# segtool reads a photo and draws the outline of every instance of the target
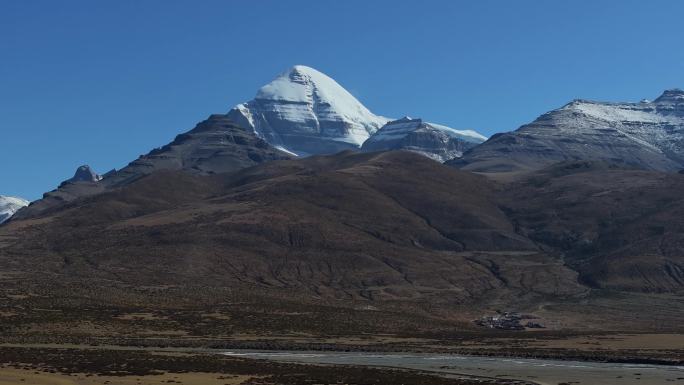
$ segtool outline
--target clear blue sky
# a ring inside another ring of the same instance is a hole
[[[684,1],[593,1],[474,1],[318,1],[215,1],[129,0],[106,1],[0,0],[0,193],[35,199],[71,175],[77,166],[88,163],[100,172],[122,167],[137,156],[166,143],[212,113],[226,113],[234,104],[251,99],[259,87],[293,64],[306,64],[327,73],[356,95],[372,112],[392,117],[411,115],[459,128],[473,128],[485,134],[511,130],[575,98],[624,101],[654,98],[665,88],[684,87]]]

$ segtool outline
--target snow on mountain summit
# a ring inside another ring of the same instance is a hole
[[[586,131],[595,127],[600,129],[611,128],[621,135],[658,152],[678,153],[682,154],[684,150],[684,91],[677,89],[667,90],[659,97],[652,102],[645,100],[638,103],[614,103],[577,100],[568,104],[560,109],[592,119],[596,122],[587,126],[567,123],[563,127],[582,129]]]
[[[498,134],[466,155],[458,165],[467,170],[482,172],[503,172],[539,169],[553,162],[581,160],[588,160],[622,164],[629,167],[667,171],[678,171],[684,168],[684,91],[676,88],[665,91],[653,101],[644,99],[639,102],[604,102],[579,99],[544,114],[534,121],[513,132]]]
[[[30,201],[20,198],[0,195],[0,223],[7,221],[17,211],[23,207],[28,205]]]
[[[414,119],[407,116],[403,118],[389,122],[368,139],[363,145],[362,150],[366,151],[407,150],[419,153],[440,162],[444,162],[462,156],[464,151],[486,141],[486,137],[472,130],[458,130],[442,125],[426,122],[421,119]]]
[[[330,77],[310,67],[298,65],[281,74],[268,84],[260,88],[252,101],[238,105],[227,116],[240,125],[253,129],[257,134],[273,145],[298,154],[316,154],[331,153],[352,148],[359,148],[367,138],[385,124],[389,119],[373,114],[350,93]]]

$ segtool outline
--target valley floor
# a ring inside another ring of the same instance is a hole
[[[177,350],[169,350],[117,348],[35,347],[0,347],[0,385],[18,384],[31,385],[109,385],[184,384],[260,385],[337,384],[375,385],[386,384],[425,385],[481,385],[534,384],[530,382],[476,377],[458,378],[448,378],[440,375],[419,370],[355,366],[297,364],[231,357],[209,352],[185,352]]]
[[[684,383],[684,334],[594,334],[524,333],[499,335],[464,335],[460,341],[425,338],[405,338],[389,335],[318,338],[289,336],[269,339],[271,348],[305,351],[316,344],[325,344],[325,352],[310,354],[292,353],[293,359],[254,359],[260,355],[222,355],[223,349],[180,347],[154,347],[87,344],[29,344],[5,343],[0,345],[0,385],[18,384],[31,385],[127,385],[162,384],[253,385],[314,383],[319,384],[443,384],[460,385],[483,384],[565,384],[564,376],[579,384],[590,384],[603,374],[591,371],[592,364],[569,362],[566,369],[558,368],[552,373],[538,372],[548,366],[566,366],[550,359],[613,362],[628,362],[623,371],[618,364],[607,371],[606,381],[617,384],[657,384],[658,378],[675,384]],[[383,362],[379,357],[393,355],[386,353],[388,348],[404,352],[395,356],[402,359],[413,357],[422,352],[435,357],[426,361],[430,366],[423,367],[414,362],[403,365],[401,360]],[[455,359],[459,366],[449,366],[433,359],[448,357],[443,353],[454,353],[473,356],[471,368],[462,364],[469,359]],[[267,342],[263,337],[245,335],[234,337],[235,346]],[[503,362],[520,363],[512,357],[525,357],[541,364],[527,368],[513,366],[507,370]],[[510,357],[501,359],[502,364],[475,356]],[[575,365],[590,367],[586,375],[572,369]]]
[[[12,385],[16,384],[35,385],[98,385],[102,384],[115,385],[166,384],[170,383],[185,384],[220,385],[227,385],[242,384],[259,377],[258,376],[242,375],[226,375],[219,373],[162,373],[154,375],[134,376],[130,375],[124,376],[93,375],[89,373],[78,373],[66,374],[4,367],[0,369],[0,385]]]

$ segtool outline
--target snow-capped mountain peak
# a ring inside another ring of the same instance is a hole
[[[585,116],[592,121],[582,120],[583,124],[573,124],[567,122],[561,126],[575,130],[582,129],[585,134],[587,130],[611,128],[618,134],[642,145],[648,147],[657,152],[670,152],[681,153],[684,139],[684,91],[677,89],[667,90],[659,97],[652,102],[644,100],[638,103],[625,102],[621,103],[599,102],[584,100],[576,100],[558,110],[559,112],[566,111]],[[571,120],[576,118],[567,115],[564,120]],[[563,113],[554,113],[559,118],[563,117]]]
[[[23,207],[28,205],[29,201],[21,198],[8,196],[4,196],[0,195],[0,223],[7,221],[17,211]]]
[[[281,100],[299,103],[310,103],[315,96],[320,102],[329,103],[337,107],[337,111],[348,114],[353,117],[359,114],[371,114],[368,110],[352,95],[332,78],[310,67],[300,65],[296,65],[281,74],[268,84],[258,90],[256,99]]]
[[[312,154],[329,153],[351,148],[359,148],[366,139],[389,120],[371,112],[350,93],[330,77],[310,67],[297,65],[282,73],[272,81],[259,89],[254,100],[238,105],[227,115],[238,124],[251,128],[260,136],[273,145],[298,154]]]
[[[643,99],[639,102],[602,102],[579,99],[544,114],[534,121],[513,132],[501,134],[468,153],[460,163],[467,170],[482,172],[502,172],[539,169],[553,162],[580,159],[619,163],[632,167],[668,171],[680,171],[684,166],[684,91],[676,88],[665,91],[653,101]]]
[[[442,125],[426,122],[421,119],[416,119],[406,116],[400,119],[389,122],[368,139],[363,145],[362,150],[367,151],[396,150],[401,149],[416,152],[441,162],[462,156],[464,151],[486,141],[486,137],[472,130],[458,130]]]

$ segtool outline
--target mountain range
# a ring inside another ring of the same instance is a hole
[[[461,155],[464,150],[484,141],[485,137],[472,130],[457,130],[441,125],[414,120],[396,130],[403,120],[393,121],[372,113],[333,79],[312,68],[299,65],[291,68],[260,89],[254,100],[240,104],[225,114],[213,115],[188,132],[178,135],[171,143],[153,150],[119,170],[113,170],[100,177],[86,165],[79,167],[74,176],[66,180],[55,190],[45,193],[43,197],[18,214],[16,218],[29,218],[79,198],[96,194],[126,185],[141,177],[160,170],[183,170],[202,174],[228,172],[270,160],[317,154],[330,154],[347,149],[370,151],[405,149],[425,155],[441,162]]]
[[[98,175],[87,166],[81,166],[72,178],[65,181],[55,190],[45,193],[42,199],[37,200],[15,215],[19,219],[37,216],[78,199],[98,194],[125,186],[147,175],[164,170],[181,170],[202,175],[231,172],[266,161],[289,158],[290,155],[271,146],[262,139],[253,134],[251,130],[236,126],[234,122],[223,115],[213,115],[188,132],[179,135],[169,144],[155,149],[133,161],[120,170],[113,170],[102,176]]]
[[[590,160],[619,163],[627,167],[664,171],[677,171],[684,168],[684,91],[676,89],[666,91],[654,101],[644,100],[638,103],[612,103],[577,100],[541,116],[533,122],[508,133],[496,134],[485,143],[469,151],[460,159],[454,159],[451,163],[466,170],[490,173],[513,173],[539,169],[559,161]]]
[[[684,174],[624,169],[614,165],[588,162],[560,163],[505,184],[477,174],[449,167],[409,151],[358,153],[347,151],[335,155],[271,161],[234,172],[205,175],[178,170],[162,170],[138,179],[125,186],[56,207],[33,218],[15,219],[0,228],[0,263],[16,277],[4,287],[13,292],[49,288],[44,298],[64,298],[57,302],[111,307],[113,295],[119,308],[140,307],[141,293],[153,290],[145,301],[162,301],[165,307],[217,306],[227,295],[265,317],[282,317],[302,305],[302,333],[319,324],[330,310],[312,310],[306,306],[324,306],[328,309],[355,309],[372,305],[378,319],[435,318],[463,323],[494,310],[511,308],[532,313],[559,328],[630,330],[675,327],[675,316],[682,311],[676,299],[684,290],[684,262],[679,251],[684,243],[683,203],[680,192],[684,185]],[[649,317],[633,316],[647,306]],[[269,331],[268,321],[258,327]]]
[[[409,117],[394,120],[375,115],[332,79],[309,67],[295,66],[261,89],[256,98],[223,114],[213,115],[189,131],[121,168],[101,176],[86,166],[41,199],[18,211],[0,230],[0,261],[27,287],[51,287],[54,295],[67,297],[81,286],[79,297],[101,303],[87,288],[90,284],[115,290],[120,306],[135,306],[138,287],[165,287],[165,301],[187,303],[198,292],[212,293],[205,301],[226,290],[238,297],[258,296],[260,305],[274,310],[285,297],[291,303],[350,308],[369,303],[383,311],[402,311],[414,317],[436,316],[463,321],[483,312],[510,306],[540,314],[561,326],[601,328],[601,316],[629,329],[667,320],[682,309],[660,306],[684,293],[684,260],[679,252],[684,244],[683,188],[681,135],[684,128],[684,91],[670,89],[653,101],[621,104],[576,100],[512,132],[485,137],[472,130],[459,130]],[[629,318],[636,307],[651,306],[654,319]],[[606,305],[613,310],[609,316],[600,315]]]

